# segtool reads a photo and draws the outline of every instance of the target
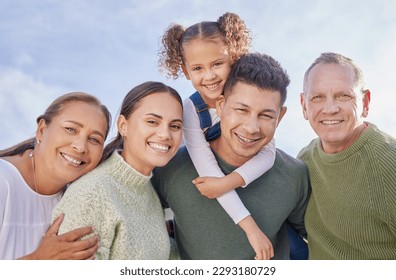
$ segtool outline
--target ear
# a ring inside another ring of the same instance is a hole
[[[182,65],[181,66],[183,73],[187,79],[188,80],[190,80],[190,77],[188,72],[184,64]]]
[[[217,115],[221,118],[221,116],[225,102],[225,98],[224,95],[221,95],[217,98],[216,103],[216,111]]]
[[[287,107],[285,106],[284,105],[281,109],[277,122],[277,128],[279,124],[283,118],[287,111]]]
[[[303,115],[306,120],[308,120],[308,116],[306,106],[306,99],[305,99],[306,97],[304,93],[301,93],[300,96],[300,103],[302,107]]]
[[[36,133],[36,140],[40,142],[41,142],[41,139],[42,141],[44,131],[47,126],[47,125],[44,119],[40,119],[40,121],[39,121]]]
[[[126,134],[127,130],[127,121],[124,115],[119,115],[118,119],[117,120],[117,127],[118,131],[122,137],[123,136]]]
[[[369,90],[365,90],[363,94],[364,94],[362,98],[363,106],[363,108],[362,117],[365,118],[368,116],[369,108],[371,97],[371,92]]]

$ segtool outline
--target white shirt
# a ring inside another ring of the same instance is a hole
[[[16,167],[7,161],[0,159],[0,259],[16,259],[26,255],[37,249],[42,239],[43,235],[49,227],[51,220],[52,211],[61,198],[63,191],[53,195],[41,195],[36,193],[29,187]]]
[[[194,105],[190,98],[184,99],[183,128],[183,133],[184,141],[190,156],[199,176],[223,177],[224,175],[219,166],[213,153],[210,148],[210,144],[206,140],[203,132],[200,126],[200,121]],[[275,141],[273,138],[270,143],[261,149],[259,153],[243,165],[235,170],[244,180],[246,184],[244,187],[259,177],[273,166],[275,159],[276,150],[275,145]],[[241,220],[250,215],[249,211],[246,208],[235,191],[233,190],[217,198],[218,201],[235,223],[239,223]],[[209,112],[212,121],[212,125],[220,121],[215,108],[209,108]]]

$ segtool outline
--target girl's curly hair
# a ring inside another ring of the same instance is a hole
[[[168,78],[176,79],[183,74],[181,66],[185,63],[183,50],[184,46],[193,40],[198,39],[221,39],[223,43],[227,46],[232,64],[244,54],[248,53],[251,46],[251,35],[243,20],[236,14],[227,12],[220,17],[216,22],[205,21],[192,25],[186,29],[182,26],[178,24],[171,24],[165,31],[161,39],[162,44],[158,53],[159,57],[158,65],[160,70],[165,70]]]

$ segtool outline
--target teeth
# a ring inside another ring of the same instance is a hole
[[[208,85],[206,85],[204,86],[210,90],[213,90],[217,88],[220,82],[217,82],[219,83]]]
[[[249,139],[239,135],[237,135],[239,139],[243,141],[243,142],[250,143],[254,142],[257,140],[255,139]]]
[[[326,121],[322,121],[323,124],[330,125],[341,123],[341,121],[337,120],[339,121],[335,120],[328,120]]]
[[[166,152],[167,151],[170,149],[170,146],[166,145],[162,145],[157,143],[149,143],[149,146],[155,149]]]
[[[65,154],[62,154],[63,157],[70,162],[74,164],[79,165],[83,162],[78,160],[77,160]]]

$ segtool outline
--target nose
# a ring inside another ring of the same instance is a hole
[[[88,139],[86,139],[82,137],[76,137],[73,142],[72,145],[73,149],[77,151],[79,153],[85,153],[87,151]]]
[[[245,129],[245,131],[251,134],[257,133],[260,132],[260,123],[256,116],[251,116],[245,120],[243,128]]]
[[[328,114],[333,114],[339,112],[339,108],[338,103],[331,99],[328,99],[323,106],[322,111],[323,113]]]
[[[170,129],[169,129],[168,125],[161,125],[163,126],[159,126],[157,132],[157,136],[161,138],[162,139],[170,139],[171,137]]]
[[[215,78],[216,77],[216,73],[212,70],[214,69],[207,69],[209,70],[205,71],[205,79],[207,80],[211,80]]]

